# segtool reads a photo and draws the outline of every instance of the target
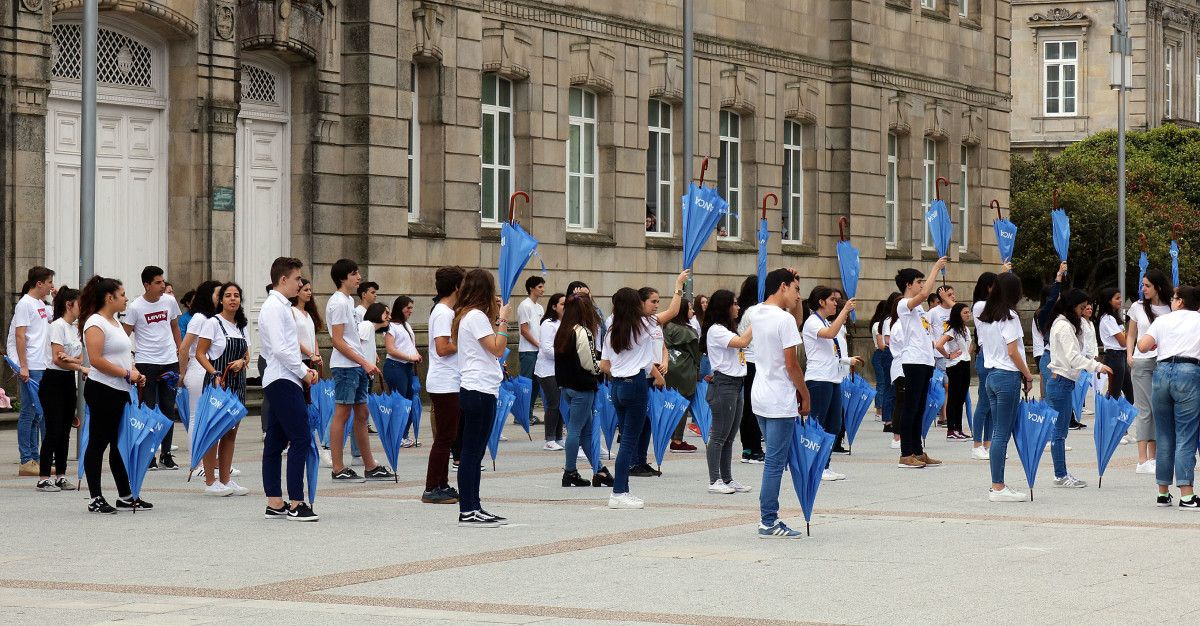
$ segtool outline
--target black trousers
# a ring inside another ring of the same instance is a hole
[[[948,432],[962,432],[963,414],[970,384],[970,362],[961,362],[946,368],[946,372],[948,384],[947,407],[946,411]]]
[[[174,423],[179,420],[176,410],[175,391],[161,376],[168,371],[179,372],[179,363],[165,364],[136,363],[136,367],[140,373],[146,376],[146,382],[142,390],[142,401],[148,408],[158,408],[172,423],[162,441],[160,448],[160,455],[166,455],[170,454],[173,438]]]
[[[918,456],[924,454],[921,440],[922,420],[931,377],[934,369],[933,365],[903,364],[905,386],[903,418],[900,425],[901,445],[901,456]]]
[[[46,432],[41,444],[40,455],[40,476],[65,476],[71,429],[75,415],[77,390],[75,372],[47,369],[42,378],[38,394],[43,410]],[[53,464],[54,474],[50,473]]]
[[[130,399],[129,392],[117,390],[93,380],[88,380],[84,387],[84,397],[90,413],[89,424],[89,442],[84,458],[85,475],[88,483],[90,496],[94,498],[102,496],[101,481],[101,463],[106,449],[108,450],[109,466],[118,489],[118,495],[122,497],[132,495],[127,472],[122,458],[117,448],[117,440],[124,410]]]
[[[743,409],[739,431],[739,434],[743,449],[743,454],[763,454],[762,439],[762,433],[759,427],[757,419],[752,410],[751,397],[751,391],[755,375],[755,364],[747,361],[747,373],[744,379],[743,390]]]

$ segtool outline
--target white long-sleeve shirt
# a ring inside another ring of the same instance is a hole
[[[267,364],[262,381],[262,387],[266,387],[276,380],[285,379],[299,386],[310,370],[303,364],[300,350],[297,324],[292,314],[290,302],[278,291],[272,290],[262,307],[257,320],[260,344],[260,352]]]
[[[1092,373],[1099,371],[1101,363],[1085,355],[1083,351],[1083,342],[1076,332],[1074,327],[1065,316],[1060,315],[1052,324],[1050,332],[1050,352],[1051,358],[1049,366],[1052,373],[1076,381],[1082,369]],[[1089,325],[1085,322],[1083,326],[1083,332],[1088,333]]]

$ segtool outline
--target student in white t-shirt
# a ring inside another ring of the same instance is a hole
[[[425,387],[433,404],[432,418],[434,438],[429,455],[425,490],[422,495],[422,502],[433,504],[453,504],[458,502],[458,491],[448,484],[450,459],[453,451],[456,467],[459,454],[454,449],[460,422],[460,371],[457,347],[452,338],[453,310],[465,272],[460,266],[440,267],[435,273],[435,305],[428,319],[428,351],[429,363]]]
[[[963,303],[955,303],[946,324],[946,329],[935,343],[935,348],[939,354],[939,359],[945,361],[944,369],[947,382],[947,400],[945,404],[945,410],[947,417],[947,441],[964,441],[971,438],[963,432],[963,412],[970,384],[970,347],[972,340],[969,324],[971,320],[970,307]]]
[[[654,346],[653,351],[656,356],[652,364],[665,379],[669,369],[669,359],[664,333],[664,327],[677,317],[683,305],[683,289],[689,270],[684,270],[677,277],[673,294],[670,303],[666,309],[660,311],[661,298],[658,289],[646,285],[637,291],[642,305],[642,313],[646,318],[649,330]],[[648,463],[648,455],[651,438],[650,418],[647,413],[645,426],[642,430],[634,466],[630,471],[631,476],[639,477],[662,476],[661,468],[656,469]]]
[[[1156,470],[1156,431],[1151,400],[1153,375],[1157,364],[1157,350],[1142,351],[1138,346],[1140,332],[1144,333],[1157,318],[1170,312],[1174,288],[1166,273],[1156,268],[1149,268],[1142,280],[1142,300],[1134,304],[1129,311],[1129,322],[1127,336],[1127,363],[1130,368],[1134,390],[1133,399],[1137,412],[1131,436],[1137,443],[1138,461],[1135,472],[1141,474],[1154,474]]]
[[[810,410],[810,396],[796,350],[802,341],[799,327],[802,315],[799,306],[799,274],[793,269],[776,269],[766,276],[766,299],[750,321],[753,329],[757,374],[751,394],[753,410],[761,423],[765,442],[765,461],[760,492],[760,523],[757,534],[764,538],[798,538],[803,534],[791,529],[778,518],[778,499],[782,474],[789,456],[798,417],[808,415]]]
[[[410,297],[402,295],[396,298],[390,311],[390,323],[384,336],[384,341],[386,357],[384,361],[383,376],[389,390],[411,400],[417,388],[416,366],[423,360],[415,345],[415,335],[409,322],[414,308],[414,300]],[[409,420],[402,443],[402,447],[412,447],[417,444],[414,438],[408,437],[414,420]]]
[[[18,375],[23,383],[31,381],[40,382],[50,361],[49,324],[53,309],[44,300],[53,292],[55,272],[47,268],[36,265],[28,271],[27,278],[22,290],[23,295],[15,307],[6,342],[6,358],[16,365]],[[20,457],[19,476],[37,476],[39,471],[39,444],[42,416],[37,411],[35,402],[23,401],[18,417],[18,445]]]
[[[355,307],[355,313],[358,319],[362,320],[365,316],[367,309],[376,302],[378,291],[380,287],[378,283],[371,281],[362,281],[357,287],[356,292],[361,303]]]
[[[79,311],[79,291],[66,287],[59,287],[54,300],[54,320],[49,327],[49,339],[52,356],[40,384],[38,394],[44,415],[47,430],[40,449],[40,474],[36,487],[39,491],[50,492],[75,489],[76,485],[66,478],[66,474],[71,428],[76,423],[77,373],[88,373],[82,359],[82,342],[77,323]]]
[[[533,383],[530,404],[530,424],[537,424],[541,421],[532,416],[533,399],[538,397],[539,393],[538,379],[534,372],[540,346],[539,335],[541,323],[545,310],[539,302],[545,291],[545,280],[541,275],[528,277],[524,285],[529,297],[518,306],[517,313],[519,328],[519,353],[520,375],[530,379]]]
[[[713,371],[707,399],[713,414],[706,454],[710,483],[708,492],[724,494],[749,492],[751,488],[734,480],[731,473],[732,453],[736,433],[742,421],[743,401],[743,385],[747,370],[745,350],[752,340],[753,330],[749,325],[740,335],[735,333],[739,310],[732,291],[722,289],[714,292],[704,314],[702,343]]]
[[[1115,288],[1106,288],[1101,291],[1095,305],[1097,322],[1096,326],[1101,350],[1100,355],[1101,361],[1113,371],[1108,387],[1107,396],[1115,398],[1124,394],[1127,400],[1132,400],[1132,384],[1127,359],[1127,338],[1125,328],[1126,321],[1122,313],[1124,306],[1121,292]]]
[[[188,324],[188,329],[181,342],[178,354],[182,382],[188,394],[188,412],[189,420],[194,420],[203,390],[203,384],[206,371],[197,363],[196,355],[199,336],[209,319],[217,315],[216,297],[221,283],[210,280],[201,283],[197,288],[189,311],[192,316]],[[191,432],[189,427],[184,433]],[[190,440],[188,447],[190,451]]]
[[[928,278],[915,268],[904,268],[897,273],[895,283],[904,295],[898,302],[895,320],[892,326],[893,375],[905,379],[898,392],[905,397],[900,422],[901,457],[898,468],[921,468],[940,465],[940,461],[932,458],[924,452],[921,439],[922,421],[927,394],[935,363],[933,346],[929,325],[923,305],[934,289],[934,279],[945,265],[947,260],[944,256],[932,265]]]
[[[565,294],[557,293],[550,296],[548,303],[548,309],[538,328],[539,348],[533,374],[543,394],[545,420],[543,449],[549,451],[562,451],[564,442],[564,417],[560,409],[560,391],[555,378],[554,344],[555,336],[559,328],[565,304]]]
[[[174,297],[165,294],[166,284],[162,267],[148,266],[142,270],[141,277],[144,293],[128,305],[122,323],[126,332],[132,335],[135,346],[135,359],[138,370],[148,378],[143,390],[142,400],[148,407],[156,408],[173,421],[177,419],[174,386],[163,375],[179,370],[179,347],[181,343],[178,321],[181,311]],[[162,442],[159,460],[150,459],[150,469],[178,470],[171,452],[174,428],[172,424]]]
[[[855,299],[850,299],[838,313],[839,294],[827,286],[817,285],[804,303],[805,314],[802,333],[803,342],[806,355],[805,380],[812,404],[810,416],[818,420],[824,430],[836,437],[843,429],[841,383],[844,378],[843,366],[862,365],[862,360],[846,353],[838,337],[856,306]],[[830,469],[828,460],[821,479],[826,481],[843,480],[845,476]]]
[[[482,506],[480,496],[481,463],[496,415],[496,403],[504,372],[498,360],[503,355],[508,339],[508,324],[512,311],[511,304],[499,305],[495,280],[491,272],[483,269],[474,269],[466,272],[455,304],[451,338],[457,347],[461,368],[459,399],[461,410],[461,461],[458,472],[459,512],[458,522],[460,526],[479,527],[496,527],[507,523],[506,518],[489,513]]]
[[[365,354],[358,333],[358,326],[361,321],[355,313],[352,295],[362,281],[357,263],[348,259],[338,259],[331,268],[331,277],[336,289],[327,302],[325,319],[328,325],[334,348],[330,363],[335,389],[335,408],[330,427],[330,441],[333,481],[361,484],[365,480],[394,480],[394,474],[384,465],[377,463],[372,453],[367,424],[368,414],[366,402],[371,378],[379,373],[374,354]],[[352,411],[353,415],[352,434],[362,455],[365,478],[344,464],[343,453],[345,427]]]

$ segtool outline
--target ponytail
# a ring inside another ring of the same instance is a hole
[[[79,297],[80,305],[80,314],[77,324],[81,334],[88,319],[103,308],[109,295],[115,295],[122,285],[119,280],[112,278],[107,278],[95,275],[85,284]]]

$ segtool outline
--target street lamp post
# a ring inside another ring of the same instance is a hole
[[[1112,41],[1113,71],[1114,85],[1118,93],[1118,138],[1117,157],[1118,215],[1117,278],[1118,289],[1123,292],[1127,289],[1126,280],[1126,258],[1125,253],[1126,231],[1126,104],[1129,75],[1127,64],[1130,52],[1129,26],[1126,0],[1115,0],[1115,9],[1116,13]]]
[[[693,82],[693,59],[694,53],[693,24],[693,0],[683,0],[683,57],[682,61],[683,71],[683,177],[685,188],[692,182],[694,145],[694,108],[695,104]],[[691,300],[693,291],[693,278],[689,277],[685,285],[685,297]]]

